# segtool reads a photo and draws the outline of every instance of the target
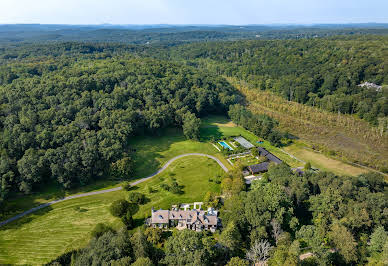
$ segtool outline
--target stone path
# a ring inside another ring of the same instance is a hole
[[[121,190],[122,188],[121,186],[119,187],[98,191],[83,193],[76,195],[65,197],[61,199],[51,201],[30,209],[26,211],[8,219],[0,222],[0,227],[11,222],[36,211],[51,205],[68,200],[73,199],[95,195],[112,192]],[[151,175],[131,183],[132,187],[148,180],[162,172],[172,163],[176,160],[184,157],[191,156],[198,156],[207,157],[216,161],[221,167],[225,172],[228,172],[228,168],[217,158],[211,155],[199,153],[189,153],[185,154],[179,155],[171,159],[161,168],[158,171]]]

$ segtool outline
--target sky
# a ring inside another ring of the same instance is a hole
[[[369,22],[388,23],[388,0],[0,0],[0,24],[32,23],[51,24],[102,24],[106,23],[113,24],[224,24],[235,25],[258,24],[306,24],[329,23],[365,23]]]

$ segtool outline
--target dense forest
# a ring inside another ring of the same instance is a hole
[[[56,60],[48,59],[44,61],[11,64],[2,69],[0,83],[0,119],[1,133],[0,137],[1,152],[0,175],[1,183],[0,194],[3,198],[7,192],[20,190],[27,193],[43,182],[55,181],[67,188],[86,184],[92,180],[99,177],[118,161],[130,158],[129,149],[126,144],[131,136],[148,133],[157,134],[159,129],[171,126],[183,127],[187,138],[197,138],[199,124],[196,118],[211,113],[227,112],[229,105],[238,101],[239,97],[224,79],[187,67],[151,59],[122,58],[118,57],[105,59],[83,59],[72,57]]]
[[[388,84],[388,52],[386,48],[388,44],[388,38],[379,36],[367,36],[355,38],[339,37],[326,39],[255,41],[241,41],[237,42],[192,44],[171,49],[170,57],[187,61],[189,64],[208,69],[218,74],[236,78],[247,82],[254,88],[273,91],[289,100],[317,107],[337,113],[354,114],[368,121],[374,125],[385,123],[388,115],[388,90],[386,86],[378,89],[357,86],[365,81],[381,85]]]
[[[373,173],[365,174],[355,177],[343,177],[323,172],[317,173],[307,170],[303,176],[293,174],[288,166],[282,164],[271,167],[263,179],[254,181],[250,187],[246,188],[239,168],[225,175],[221,183],[223,201],[219,201],[219,195],[209,194],[205,200],[206,204],[220,209],[224,230],[215,234],[185,230],[181,231],[165,232],[157,228],[140,228],[130,233],[126,228],[116,231],[104,224],[98,224],[92,232],[92,239],[85,248],[67,253],[52,261],[49,265],[152,265],[254,265],[340,265],[385,265],[388,259],[388,233],[386,229],[388,223],[386,191],[386,183],[381,175]]]

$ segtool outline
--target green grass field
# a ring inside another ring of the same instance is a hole
[[[227,167],[228,163],[219,151],[215,149],[212,145],[201,138],[202,141],[187,140],[183,135],[181,129],[170,128],[163,131],[159,137],[145,136],[132,138],[129,144],[130,147],[136,149],[136,153],[134,154],[135,168],[135,173],[133,179],[141,178],[149,175],[155,172],[168,160],[178,155],[186,153],[203,153],[213,155],[220,159]]]
[[[321,153],[315,152],[306,148],[305,144],[298,142],[285,148],[285,152],[286,151],[291,154],[304,161],[309,161],[312,165],[312,166],[324,171],[329,171],[334,173],[338,175],[346,175],[355,176],[364,173],[368,172],[368,170],[358,167],[353,166],[345,163],[338,160],[333,159]]]
[[[108,206],[115,200],[126,197],[129,192],[119,191],[71,200],[57,204],[30,215],[6,226],[0,228],[0,264],[24,264],[35,265],[45,263],[70,250],[84,246],[90,238],[90,232],[97,223],[107,223],[118,229],[121,225],[119,219],[112,217],[108,211]],[[134,217],[137,224],[143,224],[143,218],[149,216],[151,207],[160,208],[169,208],[171,204],[192,202],[202,200],[207,191],[219,191],[220,186],[212,182],[208,182],[209,178],[222,174],[222,170],[216,162],[207,158],[190,156],[177,160],[164,172],[150,180],[141,184],[134,190],[145,194],[150,201],[145,205],[141,206],[138,212]],[[170,177],[174,177],[183,188],[184,194],[176,195],[162,190],[158,187],[162,182],[166,182]],[[152,186],[156,192],[149,194],[145,186]]]

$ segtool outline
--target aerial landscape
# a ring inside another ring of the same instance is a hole
[[[388,4],[382,0],[298,1],[198,1],[152,0],[148,1],[4,0],[0,5],[0,265],[138,265],[226,265],[230,266],[269,265],[388,265],[388,15]]]

